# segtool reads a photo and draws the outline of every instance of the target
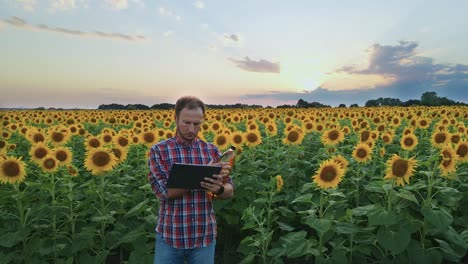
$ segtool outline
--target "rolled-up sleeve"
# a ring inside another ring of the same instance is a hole
[[[168,174],[161,162],[160,156],[157,150],[154,146],[148,151],[148,166],[149,168],[148,179],[150,182],[153,191],[156,196],[160,199],[167,199],[167,190],[166,183],[167,185]]]

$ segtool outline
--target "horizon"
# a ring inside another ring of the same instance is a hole
[[[164,103],[174,103],[181,95],[195,95],[210,105],[240,104],[268,106],[295,105],[299,99],[332,106],[357,104],[361,107],[367,101],[381,97],[397,98],[403,101],[418,99],[424,92],[435,91],[438,96],[468,104],[468,52],[468,26],[464,18],[464,10],[468,10],[468,1],[377,1],[341,2],[297,1],[290,3],[275,1],[177,1],[109,0],[95,1],[83,0],[51,1],[17,0],[13,1],[0,1],[0,68],[1,108],[35,108],[94,109],[103,104],[141,104],[149,106]]]

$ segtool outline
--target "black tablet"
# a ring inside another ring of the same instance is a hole
[[[220,174],[222,167],[220,166],[194,164],[174,163],[170,170],[169,178],[167,182],[167,188],[175,188],[192,189],[201,188],[200,183],[206,177],[211,177],[215,174]]]

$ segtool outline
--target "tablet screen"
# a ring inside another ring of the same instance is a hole
[[[212,177],[213,174],[220,174],[222,167],[220,166],[207,165],[197,164],[192,164],[174,163],[171,168],[168,181],[167,182],[167,188],[174,188],[193,189],[200,188],[200,182],[204,180],[205,177]]]

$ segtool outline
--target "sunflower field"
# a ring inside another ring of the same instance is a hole
[[[208,109],[199,137],[215,144],[222,150],[235,146],[237,153],[231,175],[236,186],[234,199],[214,201],[218,225],[216,263],[467,263],[468,256],[468,106],[445,107],[309,108]],[[173,111],[163,110],[134,111],[74,110],[0,111],[0,263],[152,263],[159,201],[152,192],[148,179],[147,153],[150,146],[175,134]]]

